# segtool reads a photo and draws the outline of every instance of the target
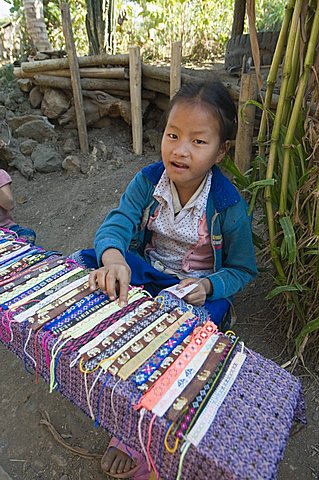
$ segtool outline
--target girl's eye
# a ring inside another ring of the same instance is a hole
[[[172,133],[170,133],[169,132],[168,137],[172,139],[176,139],[177,137],[177,135]]]
[[[203,140],[199,139],[195,139],[194,142],[194,143],[199,144],[205,144],[207,143]]]

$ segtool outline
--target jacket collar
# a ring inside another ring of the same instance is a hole
[[[236,204],[240,201],[240,195],[235,187],[220,170],[215,164],[212,170],[213,174],[212,179],[211,188],[209,196],[212,199],[215,211],[219,213]],[[162,161],[148,165],[149,166],[143,167],[142,172],[154,186],[158,183],[164,170],[164,166]]]

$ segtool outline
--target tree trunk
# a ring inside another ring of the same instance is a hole
[[[87,11],[86,22],[86,26],[90,47],[90,54],[98,54],[108,52],[114,53],[114,40],[115,42],[114,33],[114,0],[86,0]]]
[[[232,26],[231,38],[235,37],[235,36],[243,34],[245,17],[246,7],[246,0],[235,0],[234,5],[233,23]]]
[[[48,36],[47,30],[44,19],[43,10],[43,0],[23,0],[23,3],[27,27],[28,35],[32,44],[37,50],[42,52],[47,51],[52,51],[53,49],[49,41]]]

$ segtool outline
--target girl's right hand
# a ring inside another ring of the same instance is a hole
[[[103,266],[89,274],[89,285],[92,291],[99,288],[107,294],[111,301],[117,299],[117,290],[119,293],[119,304],[121,307],[127,305],[129,283],[131,278],[131,270],[122,254],[117,249],[108,249],[103,254],[102,258]]]

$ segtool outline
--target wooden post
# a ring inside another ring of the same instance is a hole
[[[182,41],[172,43],[171,51],[171,55],[170,78],[170,99],[174,96],[181,87],[181,67],[182,45]]]
[[[257,100],[257,81],[255,73],[243,73],[241,77],[241,83],[238,107],[238,128],[235,147],[235,163],[239,170],[244,173],[250,168],[250,164],[252,151],[253,137],[254,129],[255,109],[255,105],[247,105],[242,111],[242,108],[248,100]]]
[[[131,113],[132,123],[133,149],[135,153],[139,155],[142,154],[143,140],[142,117],[142,101],[141,97],[142,81],[142,73],[140,53],[140,49],[137,47],[129,47],[129,66],[130,88]]]
[[[77,124],[81,153],[88,153],[89,150],[87,132],[86,122],[83,105],[83,100],[80,79],[79,66],[75,47],[70,14],[69,5],[63,2],[61,5],[62,23],[69,63],[69,67],[71,75],[71,80]]]

